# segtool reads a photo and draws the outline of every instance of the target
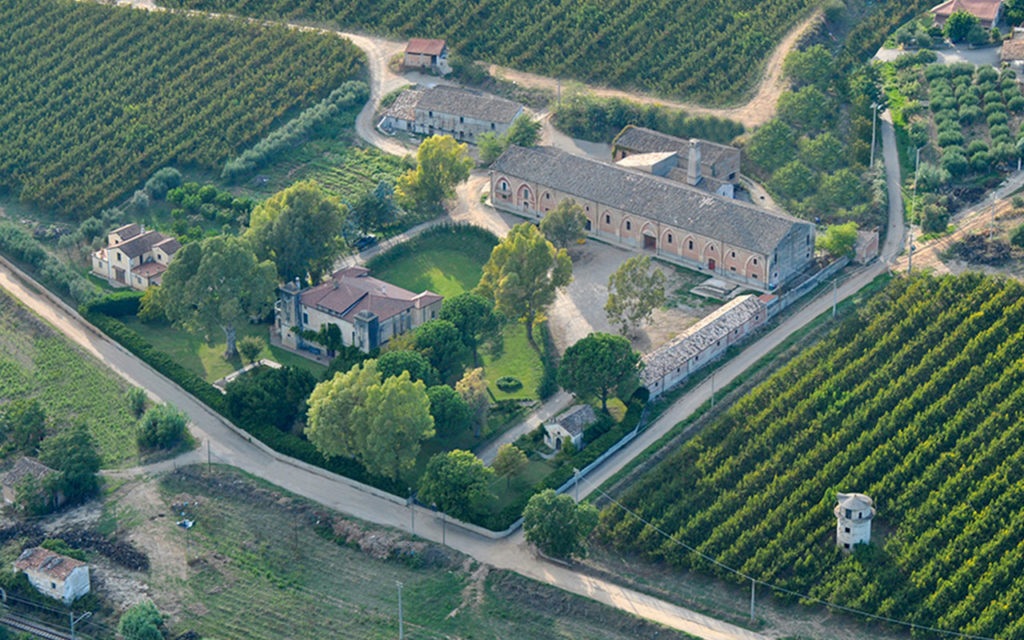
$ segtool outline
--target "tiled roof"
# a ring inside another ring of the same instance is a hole
[[[3,476],[3,483],[5,486],[14,487],[21,483],[24,479],[30,476],[39,480],[52,473],[55,473],[55,470],[34,459],[26,457],[21,457],[11,470]]]
[[[154,245],[166,241],[169,237],[162,233],[155,231],[148,231],[124,241],[110,246],[108,250],[117,250],[123,253],[130,258],[139,257],[151,250]]]
[[[417,103],[422,95],[423,90],[419,89],[407,89],[397,96],[393,103],[385,110],[384,115],[403,120],[410,121],[415,120],[415,108]]]
[[[1000,60],[1007,61],[1024,60],[1024,39],[1016,39],[1005,41],[1002,45],[1000,53]]]
[[[695,324],[663,346],[642,357],[644,365],[639,376],[644,385],[650,385],[663,378],[676,368],[685,366],[687,361],[703,352],[717,342],[728,337],[730,332],[746,323],[757,314],[766,313],[764,303],[752,295],[744,295],[733,299]]]
[[[567,410],[558,416],[553,422],[562,426],[569,434],[574,436],[582,433],[585,428],[596,421],[597,417],[592,406],[583,404],[585,405],[577,405]]]
[[[687,167],[689,140],[673,136],[656,131],[628,124],[616,137],[612,146],[618,146],[637,153],[676,152],[680,157],[680,165],[685,173]],[[715,164],[728,155],[734,155],[738,156],[741,152],[738,148],[697,138],[700,148],[702,164]]]
[[[163,252],[169,256],[173,256],[182,245],[175,237],[165,237],[167,238],[153,245],[154,248],[159,247]]]
[[[804,226],[810,231],[811,224],[785,214],[772,212],[737,200],[721,197],[679,182],[577,156],[549,147],[523,148],[512,145],[492,165],[492,171],[548,186],[578,198],[595,202],[716,239],[742,248],[769,255],[797,225]]]
[[[130,223],[113,230],[111,233],[119,235],[123,241],[139,235],[142,231],[140,226],[136,223]]]
[[[56,553],[41,547],[35,547],[24,550],[15,563],[15,569],[22,571],[31,571],[38,572],[55,579],[64,580],[77,568],[87,566],[87,564],[76,559]]]
[[[949,0],[933,7],[930,12],[938,16],[948,17],[958,10],[962,10],[973,15],[982,20],[991,22],[995,20],[998,15],[1002,0]]]
[[[406,47],[405,53],[431,55],[440,55],[443,51],[445,47],[445,40],[433,39],[411,38]]]
[[[415,107],[417,109],[467,117],[497,123],[511,123],[524,107],[522,105],[505,99],[446,85],[438,85],[423,91]]]
[[[442,298],[429,291],[417,294],[369,276],[367,269],[360,267],[352,267],[333,273],[331,280],[303,291],[301,295],[301,304],[308,307],[319,308],[344,318],[352,318],[361,311],[369,311],[384,320],[414,307],[420,307]]]
[[[132,273],[148,279],[153,277],[166,271],[167,267],[161,263],[155,262],[146,262],[131,269]]]

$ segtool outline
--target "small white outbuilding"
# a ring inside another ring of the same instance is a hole
[[[869,544],[871,535],[871,522],[876,512],[871,498],[863,494],[857,493],[837,493],[838,504],[834,509],[834,513],[837,519],[837,533],[836,537],[837,545],[845,551],[849,551],[857,544]]]
[[[68,604],[90,591],[89,565],[76,559],[62,555],[41,547],[26,548],[14,564],[15,570],[25,572],[30,583],[43,594]]]

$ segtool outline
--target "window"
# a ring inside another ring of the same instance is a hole
[[[693,242],[694,241],[690,240],[688,242],[688,248],[689,250],[693,250]]]
[[[736,267],[734,266],[730,266],[730,270],[734,272],[736,271]]]
[[[303,323],[308,325],[309,321],[308,313],[304,312],[303,313]]]
[[[432,118],[433,117],[433,113],[434,112],[430,111],[428,112],[428,116]]]
[[[586,231],[590,231],[591,229],[591,222],[588,218],[585,222],[585,229]]]
[[[546,193],[545,195],[545,199],[548,200],[550,200],[551,197],[549,193]]]
[[[844,548],[849,549],[850,547],[849,543],[844,543]]]
[[[631,223],[632,222],[628,221],[626,223],[626,231],[631,230]]]
[[[492,122],[490,125],[490,127],[493,131],[496,128],[495,125],[496,124]]]
[[[806,238],[806,243],[808,246],[810,245],[811,237],[809,233]]]
[[[844,528],[845,532],[845,533],[849,534],[850,533],[850,529],[851,528],[848,527]]]
[[[507,191],[509,189],[509,185],[506,180],[501,180],[499,183],[499,189],[503,191]]]
[[[610,215],[606,214],[605,219],[606,224],[610,224],[611,220],[610,219]]]
[[[735,251],[732,251],[731,253],[731,257],[734,258],[736,257],[736,255]]]
[[[758,264],[758,259],[756,258],[753,259],[753,264],[756,265]]]
[[[849,519],[850,518],[852,518],[852,510],[848,509],[845,509],[845,517]]]
[[[435,311],[431,311],[431,317],[432,319],[436,318],[436,313]]]
[[[123,259],[123,257],[121,253],[119,252],[117,252],[117,257],[118,261],[124,260]]]
[[[757,273],[753,273],[751,277],[754,279],[758,279],[758,275]]]
[[[54,591],[57,587],[55,583],[53,582],[51,582],[51,589],[54,589]]]
[[[586,206],[585,209],[585,211],[589,212],[589,206]]]
[[[462,116],[459,117],[459,122],[462,123],[464,123],[464,117]]]
[[[670,244],[673,242],[673,237],[671,233],[670,232],[667,236],[667,243]]]
[[[729,173],[728,180],[731,181],[735,179],[735,172]]]
[[[709,248],[710,251],[714,252],[715,250],[714,246],[712,245],[710,245]]]

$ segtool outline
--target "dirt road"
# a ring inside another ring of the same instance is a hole
[[[767,62],[763,76],[749,101],[742,105],[729,108],[714,108],[652,96],[647,94],[591,85],[584,85],[586,89],[596,95],[604,97],[619,97],[647,104],[657,104],[682,109],[693,115],[707,115],[728,118],[739,122],[749,129],[765,123],[775,115],[777,100],[786,87],[783,77],[783,64],[785,57],[796,45],[800,38],[823,14],[819,8],[792,29],[779,44]],[[559,81],[549,77],[515,70],[497,65],[489,65],[491,74],[527,87],[532,87],[558,91]]]

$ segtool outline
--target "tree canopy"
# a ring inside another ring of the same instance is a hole
[[[101,463],[101,459],[94,442],[87,429],[84,425],[79,424],[44,439],[40,449],[40,459],[43,463],[60,472],[55,487],[58,491],[62,492],[69,503],[75,504],[85,501],[98,493],[99,487],[97,476]]]
[[[424,355],[433,367],[437,369],[442,381],[447,381],[450,377],[458,375],[464,365],[464,360],[467,354],[467,349],[461,334],[454,324],[446,320],[437,319],[424,322],[414,333],[413,341],[416,349]]]
[[[571,198],[565,198],[555,208],[547,213],[541,221],[540,228],[544,236],[557,248],[567,248],[572,244],[585,237],[586,218],[583,212],[583,208]]]
[[[473,415],[469,405],[458,392],[448,385],[438,385],[430,387],[426,390],[430,405],[430,412],[434,420],[435,429],[438,435],[444,437],[449,437],[457,435],[470,427],[473,421]]]
[[[247,372],[228,384],[225,389],[228,415],[241,424],[272,425],[283,431],[289,431],[297,420],[305,419],[306,401],[318,381],[305,369],[289,366],[275,368],[260,366]]]
[[[619,326],[621,333],[626,334],[642,322],[650,321],[653,310],[664,304],[665,298],[664,288],[666,277],[660,269],[650,269],[650,258],[646,256],[634,256],[625,261],[609,278],[608,286],[609,294],[605,309],[611,322]]]
[[[851,221],[840,225],[830,225],[825,232],[817,237],[815,243],[816,247],[835,257],[852,256],[857,238],[858,226],[856,222]]]
[[[375,361],[369,360],[360,365],[355,365],[346,373],[340,373],[316,386],[309,398],[307,437],[325,457],[343,456],[357,459],[373,474],[398,480],[411,469],[419,452],[422,441],[434,436],[434,421],[429,410],[429,401],[422,381],[411,382],[408,371],[382,381]]]
[[[439,209],[443,200],[453,196],[456,185],[467,180],[474,163],[468,152],[468,145],[458,143],[450,136],[435,135],[428,138],[420,144],[417,154],[417,167],[404,174],[399,180],[397,187],[398,194],[411,207],[421,209]]]
[[[272,261],[276,266],[279,279],[288,282],[296,278],[316,284],[327,273],[346,246],[342,233],[346,219],[347,209],[336,197],[326,194],[316,182],[310,180],[296,183],[265,200],[252,211],[249,229],[244,236],[249,240],[258,259]]]
[[[532,496],[523,512],[523,526],[526,540],[534,544],[545,553],[556,557],[567,558],[586,555],[585,540],[598,524],[598,511],[594,506],[585,502],[577,503],[567,494],[556,494],[553,489],[547,489]]]
[[[544,310],[553,303],[557,290],[568,285],[572,279],[572,264],[564,248],[557,250],[541,233],[535,226],[527,222],[514,227],[509,233],[492,251],[489,261],[484,265],[482,278],[475,291],[494,300],[498,309],[508,317],[515,318],[524,323],[528,341],[535,350],[539,351],[533,336],[533,325],[543,319]]]
[[[489,336],[494,335],[500,328],[502,319],[495,311],[493,301],[472,292],[466,292],[444,299],[438,318],[452,323],[458,331],[464,344],[472,350],[475,364],[478,360],[478,345]]]
[[[225,358],[237,355],[235,326],[252,315],[261,316],[268,312],[272,304],[276,281],[276,269],[270,261],[258,262],[248,243],[241,238],[226,236],[214,236],[199,242],[190,242],[180,249],[164,274],[162,284],[153,298],[169,320],[187,331],[209,338],[219,329],[226,335]]]
[[[170,404],[161,404],[148,409],[140,419],[137,428],[136,437],[139,447],[144,449],[173,448],[188,436],[188,417],[182,412]]]
[[[381,354],[377,359],[377,367],[382,379],[394,376],[399,376],[403,371],[408,372],[412,381],[422,380],[427,386],[435,383],[437,379],[437,373],[426,357],[421,352],[402,349],[397,349]]]
[[[146,600],[133,606],[123,613],[118,625],[118,631],[125,640],[163,640],[163,634],[161,630],[163,626],[163,618],[152,601]]]
[[[640,359],[639,354],[632,349],[628,340],[620,336],[599,332],[590,334],[569,347],[564,353],[559,369],[559,385],[579,396],[596,395],[601,398],[603,410],[607,411],[607,397],[610,390],[617,388],[624,388],[636,379]]]
[[[943,27],[943,33],[949,40],[955,43],[960,42],[967,38],[971,30],[979,24],[978,18],[963,9],[956,9],[947,19]]]
[[[429,504],[435,504],[443,511],[453,517],[465,520],[479,512],[483,503],[490,495],[489,484],[494,472],[485,466],[481,460],[471,452],[457,449],[449,452],[436,454],[429,460],[425,471],[420,480],[418,493],[420,501]]]
[[[773,119],[760,127],[754,132],[745,148],[746,153],[750,160],[766,171],[773,171],[792,160],[797,150],[797,137],[790,126],[779,119]]]
[[[456,384],[455,389],[467,404],[470,410],[475,431],[475,437],[480,437],[482,430],[487,424],[487,418],[490,406],[490,397],[483,368],[478,367],[467,371]]]
[[[511,478],[521,473],[529,463],[528,459],[525,453],[512,443],[506,443],[499,448],[493,463],[492,467],[498,476],[506,478],[507,483],[507,487],[510,486]]]

